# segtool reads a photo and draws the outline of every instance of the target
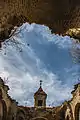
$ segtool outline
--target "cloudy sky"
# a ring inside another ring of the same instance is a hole
[[[2,48],[0,52],[0,75],[4,80],[6,84],[10,86],[9,94],[12,98],[16,99],[19,103],[21,105],[33,106],[34,104],[34,97],[33,99],[34,94],[37,90],[39,87],[39,81],[42,80],[43,82],[42,86],[44,90],[48,95],[47,100],[47,105],[49,105],[53,106],[61,104],[62,102],[71,98],[71,94],[70,93],[73,88],[73,85],[76,83],[79,76],[79,65],[74,63],[71,54],[70,50],[71,51],[74,45],[74,43],[72,39],[67,36],[63,37],[58,35],[52,34],[49,28],[43,25],[32,24],[24,23],[19,29],[18,27],[17,33],[15,33],[13,37],[12,37],[4,43]]]

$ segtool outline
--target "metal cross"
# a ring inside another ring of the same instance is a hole
[[[42,80],[40,80],[40,87],[42,87]]]

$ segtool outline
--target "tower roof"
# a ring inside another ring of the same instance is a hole
[[[47,95],[43,90],[41,86],[36,93],[35,92],[34,96],[39,95],[43,95],[47,96]]]
[[[40,86],[37,92],[35,92],[34,96],[39,95],[43,95],[47,96],[47,94],[43,91],[42,86],[42,81],[40,79]]]

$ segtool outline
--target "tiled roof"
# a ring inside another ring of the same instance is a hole
[[[35,92],[34,96],[37,95],[41,95],[39,94],[43,95],[47,96],[47,95],[43,90],[41,86],[36,93]]]

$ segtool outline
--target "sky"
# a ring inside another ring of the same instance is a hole
[[[5,84],[9,85],[10,90],[9,90],[8,94],[20,104],[18,105],[34,106],[34,93],[38,90],[39,86],[39,81],[42,80],[43,82],[42,86],[43,90],[47,93],[47,106],[54,106],[59,105],[65,101],[65,100],[69,100],[72,97],[71,92],[73,88],[73,85],[78,81],[79,73],[79,65],[74,62],[72,57],[71,52],[74,46],[74,40],[72,39],[68,36],[60,36],[56,34],[52,34],[50,29],[46,26],[33,23],[32,24],[26,23],[21,26],[22,27],[17,28],[17,30],[15,34],[8,40],[8,39],[4,42],[2,47],[0,51],[0,75],[3,79],[5,82]],[[80,46],[76,45],[79,47],[80,47]]]

